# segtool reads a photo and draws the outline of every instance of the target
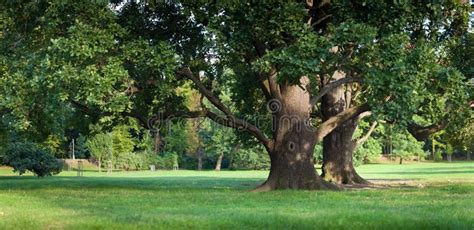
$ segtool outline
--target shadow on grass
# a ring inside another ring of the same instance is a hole
[[[57,177],[37,178],[33,176],[0,176],[0,190],[28,190],[48,188],[78,188],[82,189],[87,188],[119,188],[137,190],[187,189],[185,188],[194,189],[253,189],[265,180],[254,178],[224,178],[197,176],[181,177],[165,177],[167,176],[158,177],[85,177],[65,176]]]
[[[401,171],[388,172],[364,173],[367,174],[388,174],[407,175],[420,175],[439,174],[473,174],[474,172],[474,170],[457,171],[447,170],[436,170],[438,171],[433,171],[415,172],[399,172]]]

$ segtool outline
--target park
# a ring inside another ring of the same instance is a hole
[[[17,177],[8,170],[0,170],[2,181],[0,185],[0,229],[219,229],[223,228],[230,229],[291,228],[296,229],[332,228],[371,229],[386,227],[390,229],[428,229],[435,228],[458,229],[471,229],[474,223],[473,213],[474,167],[473,163],[454,162],[452,163],[437,163],[385,164],[364,165],[357,169],[365,177],[377,185],[372,188],[349,188],[345,191],[278,191],[267,193],[249,192],[266,178],[268,171],[193,171],[115,172],[111,174],[86,171],[83,177],[77,177],[76,172],[63,172],[57,176],[37,180],[33,176]]]
[[[0,2],[0,229],[408,229],[474,229],[474,2],[465,0],[427,1],[334,0],[278,1],[147,1],[101,0],[95,1],[28,0]]]

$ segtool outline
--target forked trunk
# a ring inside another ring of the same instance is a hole
[[[270,156],[271,162],[270,173],[266,182],[256,189],[256,191],[264,191],[280,189],[337,189],[337,186],[323,180],[316,172],[313,160],[313,153],[315,145],[315,135],[309,123],[309,94],[299,86],[280,85],[280,91],[281,95],[280,100],[274,100],[269,102],[269,108],[273,114],[273,142],[267,150]]]
[[[223,153],[220,153],[217,160],[215,168],[216,171],[220,171],[221,170],[221,166],[224,155]]]
[[[323,155],[322,176],[325,180],[340,184],[369,183],[358,175],[353,165],[353,152],[357,144],[351,139],[357,126],[357,123],[356,119],[350,119],[345,122],[339,127],[334,130],[323,139]],[[343,86],[339,86],[328,93],[322,98],[322,112],[325,120],[340,113],[349,108],[351,101],[351,93],[349,90],[345,90]],[[346,76],[343,73],[337,72],[332,76],[335,81]]]

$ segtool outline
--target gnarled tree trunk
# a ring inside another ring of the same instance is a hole
[[[357,144],[351,139],[358,124],[357,119],[353,118],[346,121],[340,126],[324,137],[323,144],[323,153],[322,176],[325,180],[340,184],[368,183],[368,182],[358,175],[353,166],[353,152]],[[349,108],[351,100],[351,92],[344,89],[344,86],[339,86],[326,94],[322,99],[322,111],[324,120],[336,115]],[[346,76],[341,72],[337,72],[332,76],[335,81]]]
[[[353,165],[353,152],[356,146],[356,142],[352,140],[352,136],[357,126],[356,122],[353,120],[348,120],[341,126],[336,129],[324,138],[323,145],[323,162],[322,169],[323,171],[322,176],[325,180],[340,184],[347,184],[366,183],[368,182],[358,175]]]
[[[273,113],[273,141],[267,149],[271,160],[271,166],[270,173],[266,182],[256,189],[259,191],[263,191],[279,189],[336,189],[336,186],[323,180],[315,171],[313,159],[313,153],[316,142],[314,130],[309,123],[310,114],[309,111],[309,93],[300,86],[280,85],[280,100],[276,100],[270,101],[269,106]]]

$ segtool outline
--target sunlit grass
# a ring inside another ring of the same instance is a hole
[[[402,180],[411,185],[395,187],[388,189],[362,189],[338,192],[324,191],[280,191],[265,193],[248,192],[266,179],[267,171],[200,171],[115,172],[111,174],[88,171],[84,172],[84,177],[77,177],[75,172],[64,172],[57,176],[38,179],[30,175],[18,177],[8,169],[0,169],[0,229],[7,229],[166,229],[191,228],[196,229],[233,229],[252,228],[256,229],[285,228],[357,228],[361,229],[386,228],[430,229],[434,228],[449,229],[474,229],[474,163],[425,163],[397,165],[364,165],[357,169],[364,178],[392,181]]]

